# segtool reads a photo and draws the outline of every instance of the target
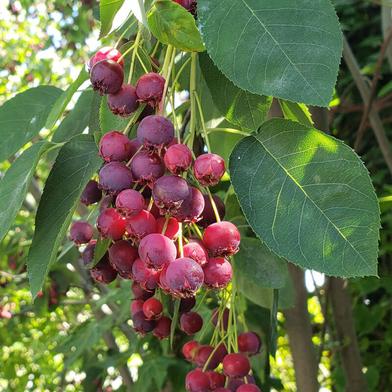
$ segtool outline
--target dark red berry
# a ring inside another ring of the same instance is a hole
[[[106,209],[112,207],[113,205],[113,195],[107,194],[109,195],[105,195],[102,199],[99,207],[99,211],[102,212]]]
[[[112,113],[123,117],[127,117],[137,110],[139,104],[137,100],[136,91],[133,86],[128,84],[124,84],[119,91],[115,94],[109,94],[107,102],[108,102],[108,106]]]
[[[199,367],[203,368],[207,364],[207,365],[206,369],[211,370],[215,369],[218,365],[220,363],[218,363],[214,360],[212,360],[212,355],[214,348],[211,346],[207,345],[204,345],[200,346],[195,357],[195,362]]]
[[[91,277],[96,281],[100,283],[108,284],[115,280],[117,276],[117,272],[112,268],[108,260],[108,256],[104,256],[95,266],[95,267],[90,270]]]
[[[222,363],[223,360],[226,355],[228,354],[226,346],[222,343],[216,348],[216,349],[213,355],[213,360],[218,364]]]
[[[137,281],[144,290],[154,290],[158,285],[160,274],[159,272],[154,270],[147,267],[144,262],[140,259],[136,259],[132,267],[132,273],[135,281]]]
[[[204,276],[204,283],[208,288],[217,289],[222,289],[228,285],[232,278],[232,267],[229,261],[224,258],[211,258],[208,262],[203,268]]]
[[[191,259],[186,257],[177,259],[169,264],[166,271],[166,283],[171,293],[175,296],[182,298],[194,296],[198,289],[202,286],[204,279],[204,274],[202,269],[198,263]]]
[[[156,180],[153,187],[153,198],[156,205],[160,210],[162,214],[177,212],[181,205],[188,196],[189,194],[189,187],[187,182],[183,178],[176,176],[171,175],[169,176],[163,176]]]
[[[165,79],[160,75],[154,72],[150,72],[141,76],[138,81],[136,85],[136,93],[140,101],[148,103],[154,106],[161,101],[164,89],[165,83]]]
[[[253,355],[257,354],[260,350],[261,346],[261,341],[259,337],[256,333],[252,332],[246,332],[239,335],[238,336],[238,348],[240,352],[245,353],[249,355]]]
[[[173,174],[178,175],[188,170],[192,163],[192,153],[190,149],[186,145],[182,144],[174,144],[169,147],[166,152],[164,158],[164,162],[167,169]]]
[[[187,257],[192,259],[202,266],[204,266],[208,261],[208,253],[206,249],[201,241],[196,239],[192,239],[183,247],[184,257]]]
[[[115,62],[118,62],[123,68],[124,64],[124,62],[122,58],[119,62],[118,60],[122,57],[122,55],[117,49],[110,47],[104,47],[100,49],[99,49],[94,56],[92,56],[88,64],[90,69],[98,62],[99,62],[103,60],[111,60]]]
[[[97,240],[91,240],[88,244],[84,250],[82,254],[82,259],[84,263],[84,265],[88,265],[89,264],[93,261],[94,257],[94,253]]]
[[[155,217],[147,210],[143,210],[137,214],[130,216],[126,221],[126,230],[128,237],[132,239],[133,241],[138,242],[146,236],[153,233],[157,233],[157,226]]]
[[[218,155],[209,153],[201,155],[195,160],[194,167],[194,173],[196,178],[202,186],[212,186],[218,184],[220,180],[225,172],[225,166],[224,159]]]
[[[176,259],[177,254],[177,250],[174,242],[167,237],[161,234],[154,233],[148,235],[141,240],[139,247],[139,255],[141,259],[145,262],[148,267],[153,269],[160,270],[166,265],[172,262]]]
[[[209,385],[210,385],[208,376],[201,370],[199,369],[195,369],[188,373],[186,377],[185,382],[186,390],[189,392],[209,392]]]
[[[255,380],[253,376],[249,375],[243,378],[230,378],[229,380],[228,387],[231,392],[236,392],[240,386],[241,386],[247,383],[248,384],[255,384]],[[246,379],[246,383],[245,381]]]
[[[156,326],[153,331],[153,335],[159,339],[164,339],[169,337],[170,336],[171,326],[171,319],[165,316],[162,316],[157,322]]]
[[[179,308],[180,313],[186,313],[191,311],[194,307],[196,303],[196,301],[195,297],[191,297],[187,298],[182,298],[180,302],[180,310]]]
[[[199,343],[195,341],[190,341],[186,343],[185,343],[182,348],[182,352],[186,360],[192,362],[194,361],[196,355],[199,348]]]
[[[240,239],[240,233],[235,225],[230,222],[226,221],[222,221],[208,226],[204,232],[203,238],[203,242],[206,247],[212,256],[229,256],[234,254],[239,251]]]
[[[186,313],[183,313],[180,318],[180,329],[188,335],[192,335],[200,331],[203,325],[203,320],[201,316],[197,313],[195,312],[190,312]]]
[[[225,384],[226,378],[223,374],[213,371],[207,371],[206,373],[209,379],[210,383],[210,388],[213,392],[214,391],[218,388],[223,388]]]
[[[131,187],[133,178],[131,171],[124,163],[120,162],[111,162],[104,165],[101,169],[99,173],[99,184],[100,188],[104,190],[113,195],[117,194],[123,190]]]
[[[212,319],[211,320],[214,326],[217,327],[219,322],[219,328],[222,329],[223,327],[224,331],[227,331],[228,327],[229,319],[229,309],[225,308],[222,314],[221,315],[218,308],[213,311]]]
[[[109,254],[109,259],[110,263],[114,269],[118,272],[120,276],[126,279],[132,279],[132,266],[138,255],[137,249],[132,246],[128,241],[122,240],[113,244],[108,250]]]
[[[174,212],[174,216],[181,222],[192,223],[196,222],[201,214],[204,208],[204,199],[202,194],[197,188],[193,187],[189,187],[189,194],[188,196],[181,205],[178,210]]]
[[[102,197],[102,192],[100,188],[99,190],[98,183],[94,180],[90,180],[87,184],[82,193],[80,199],[81,203],[82,203],[88,206],[92,204],[96,203],[100,201]]]
[[[125,189],[118,194],[116,198],[116,209],[125,217],[129,217],[136,214],[140,213],[145,207],[145,201],[143,197],[140,193],[135,190],[131,189]]]
[[[261,392],[261,391],[256,385],[252,384],[243,384],[235,391],[238,392]]]
[[[143,311],[146,318],[150,320],[153,319],[155,320],[160,318],[163,310],[163,306],[161,302],[157,299],[153,297],[145,301],[143,305]]]
[[[198,223],[198,225],[202,226],[204,228],[216,222],[216,217],[212,206],[211,201],[208,195],[203,195],[205,203],[205,205],[201,215],[201,219]],[[223,202],[218,195],[214,195],[212,196],[219,214],[221,220],[223,220],[225,216],[225,206]]]
[[[70,239],[77,245],[86,244],[92,239],[93,233],[93,227],[87,222],[81,221],[77,221],[72,224],[70,231]]]
[[[131,315],[134,316],[135,314],[143,311],[143,307],[144,301],[140,299],[136,299],[138,300],[133,300],[131,303]]]
[[[131,285],[132,292],[134,296],[135,299],[139,299],[144,301],[153,296],[154,295],[154,291],[148,291],[143,289],[138,282],[133,282],[132,287]]]
[[[121,239],[125,232],[125,219],[113,208],[108,208],[102,211],[97,220],[97,227],[99,231],[103,237],[112,239],[112,240],[116,241]]]
[[[94,90],[98,91],[101,95],[106,94],[116,94],[120,90],[123,83],[124,75],[122,66],[115,62],[111,60],[103,60],[98,62],[91,68],[90,75],[90,79]]]
[[[171,217],[168,219],[165,230],[163,230],[165,225],[166,219],[165,217],[159,217],[157,220],[157,232],[158,232],[173,240],[174,240],[178,237],[180,229],[179,223],[175,218]]]
[[[166,146],[173,140],[174,136],[174,127],[171,121],[163,116],[156,115],[152,115],[144,118],[140,123],[137,132],[137,138],[146,148],[158,150],[162,149],[162,147]]]
[[[141,151],[133,157],[131,164],[131,169],[134,181],[142,185],[146,184],[151,185],[159,178],[164,175],[165,169],[164,164],[159,156],[155,154],[150,154],[145,151]]]
[[[128,161],[132,157],[133,147],[131,140],[127,136],[120,132],[116,131],[112,131],[105,134],[100,140],[99,145],[99,149],[100,155],[106,162],[117,161]]]
[[[150,332],[154,329],[156,325],[156,321],[154,320],[147,320],[145,317],[143,312],[138,312],[132,317],[133,325],[134,329],[139,333],[143,335]]]
[[[245,377],[249,373],[250,369],[250,364],[248,358],[242,354],[235,353],[231,354],[227,354],[223,360],[223,370],[226,376],[230,377],[235,378]]]

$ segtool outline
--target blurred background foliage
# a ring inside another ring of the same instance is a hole
[[[68,261],[77,258],[71,246],[65,250],[61,262],[52,271],[42,294],[33,305],[31,301],[25,269],[25,258],[33,232],[35,199],[34,190],[39,194],[40,178],[46,178],[49,168],[48,163],[41,160],[33,186],[12,230],[0,246],[0,391],[101,391],[124,390],[119,368],[127,362],[136,383],[134,390],[138,392],[163,390],[182,391],[182,376],[188,370],[185,362],[174,357],[165,357],[169,348],[152,340],[139,343],[128,324],[130,293],[129,283],[117,284],[108,291],[102,290],[98,293],[91,289],[87,280]],[[97,19],[97,2],[68,0],[45,1],[33,0],[12,1],[0,0],[0,104],[20,91],[43,84],[50,84],[64,89],[74,80],[81,68],[98,45],[99,25]],[[370,391],[391,391],[392,379],[392,277],[391,271],[392,199],[391,176],[385,164],[369,124],[365,124],[366,128],[361,150],[361,154],[369,170],[381,201],[382,225],[380,256],[380,279],[372,278],[350,281],[349,286],[354,305],[353,309],[361,354]],[[364,0],[334,0],[345,33],[356,56],[362,71],[369,78],[369,85],[374,75],[382,41],[381,5],[388,6],[387,2]],[[321,391],[344,391],[345,383],[332,317],[325,298],[325,280],[321,277],[307,274],[307,285],[309,293],[308,307],[313,327],[313,341],[320,355],[319,378]],[[353,146],[364,109],[364,104],[348,69],[342,61],[335,97],[329,112],[332,134]],[[276,357],[271,363],[275,390],[295,391],[295,375],[283,315],[278,313],[278,344]],[[375,103],[391,140],[392,66],[387,59],[382,65]],[[249,305],[251,325],[260,329],[261,322],[256,317],[264,311],[256,305]],[[0,175],[7,167],[6,163],[0,166]]]

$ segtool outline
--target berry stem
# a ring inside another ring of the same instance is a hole
[[[213,350],[206,361],[202,370],[204,373],[207,370],[209,363],[211,360],[213,356],[218,349],[220,345],[221,344],[222,344],[227,337],[227,335],[221,338],[221,339],[215,346]]]
[[[202,111],[202,107],[198,96],[196,91],[195,90],[194,94],[197,105],[198,110],[202,127],[204,138],[205,143],[207,147],[208,152],[210,153],[211,151],[211,147],[209,142],[207,130],[205,126],[204,116]]]
[[[165,83],[161,101],[159,105],[159,112],[161,115],[164,111],[165,107],[165,99],[167,92],[170,79],[171,71],[172,70],[176,54],[175,52],[175,48],[170,45],[169,45],[167,49],[167,50],[162,71],[162,75],[165,79]],[[173,106],[172,111],[174,108]]]
[[[146,105],[147,104],[143,104],[138,107],[138,108],[132,115],[130,120],[125,128],[123,132],[123,134],[127,135],[130,129],[136,122],[140,115],[144,109]]]
[[[130,84],[132,80],[133,75],[135,66],[136,53],[138,49],[139,43],[140,45],[141,35],[141,30],[139,29],[135,39],[132,56],[131,61],[130,69],[128,79],[128,84]]]
[[[127,163],[127,164],[125,165],[129,167],[131,164],[134,157],[142,150],[143,146],[141,146],[141,148],[140,146],[134,155],[133,155]]]
[[[217,223],[221,221],[220,217],[215,201],[212,196],[211,192],[208,187],[204,188],[206,189],[208,195],[214,212]]]
[[[145,73],[148,73],[149,71],[143,61],[138,52],[137,50],[136,52],[136,56],[139,61],[139,62],[141,65]]]
[[[174,337],[174,335],[178,321],[179,317],[179,313],[180,307],[181,302],[180,299],[175,299],[174,310],[171,327],[170,334],[170,345],[171,349],[173,349]]]
[[[192,228],[199,238],[202,239],[203,236],[198,226],[194,223],[192,224]]]
[[[179,230],[178,243],[180,256],[181,258],[184,257],[183,240],[183,227],[182,223],[179,223]]]
[[[249,133],[235,129],[229,128],[206,128],[207,135],[208,134],[215,132],[224,132],[228,133],[237,134],[245,136],[250,136],[250,133]]]
[[[161,234],[164,235],[165,235],[168,225],[170,217],[169,215],[166,215],[164,224],[162,230]]]
[[[147,208],[147,211],[151,211],[152,205],[153,207],[154,201],[152,197],[151,196],[149,204]]]
[[[137,19],[135,19],[124,31],[120,36],[116,42],[114,46],[114,48],[118,49],[118,47],[121,41],[124,37],[127,32],[137,23]]]

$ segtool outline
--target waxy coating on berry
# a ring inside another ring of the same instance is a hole
[[[261,392],[260,388],[253,384],[243,384],[235,391],[238,392]]]
[[[103,60],[98,62],[91,68],[90,73],[90,79],[94,90],[98,91],[100,95],[109,94],[116,94],[120,90],[123,83],[124,78],[124,74],[122,66],[115,62],[111,60]]]
[[[238,335],[238,348],[240,352],[245,353],[249,355],[255,355],[260,352],[261,344],[261,340],[259,336],[254,332],[245,332]]]
[[[185,382],[186,390],[189,392],[209,392],[209,388],[210,382],[208,377],[203,371],[199,369],[195,369],[188,373],[186,377]]]
[[[99,151],[100,155],[106,162],[117,161],[128,161],[132,157],[133,149],[134,149],[131,140],[127,136],[120,132],[116,131],[112,131],[107,133],[100,139],[99,146]]]
[[[183,247],[184,257],[187,257],[192,259],[196,261],[199,265],[203,266],[207,264],[209,258],[208,257],[208,253],[206,249],[201,241],[197,239],[192,239]]]
[[[89,61],[88,65],[90,69],[98,62],[99,62],[103,60],[111,60],[115,62],[118,62],[123,68],[124,64],[124,63],[123,59],[119,60],[122,56],[122,55],[117,49],[110,47],[103,47],[96,52],[94,56],[93,55]]]
[[[200,331],[203,325],[203,320],[201,316],[197,313],[195,312],[190,312],[186,313],[183,313],[180,318],[180,329],[188,335],[192,335]]]
[[[143,289],[148,291],[150,290],[154,290],[157,288],[160,276],[160,272],[150,268],[149,269],[146,265],[139,257],[133,264],[132,269],[132,274],[135,281],[138,282]]]
[[[183,298],[194,296],[198,289],[202,286],[204,279],[204,274],[200,264],[189,258],[179,258],[168,265],[166,272],[166,282],[171,293],[175,296]]]
[[[151,185],[159,178],[163,175],[165,171],[165,167],[160,157],[156,154],[150,154],[146,151],[139,151],[133,158],[130,165],[134,181],[142,185],[146,184]]]
[[[165,79],[160,75],[154,72],[150,72],[141,76],[137,82],[136,87],[136,92],[137,96],[140,101],[148,103],[153,106],[156,106],[161,100],[163,95],[165,83]]]
[[[169,337],[170,336],[171,326],[171,319],[165,316],[162,316],[157,322],[156,326],[153,331],[153,335],[159,339],[161,340]]]
[[[204,199],[202,194],[197,188],[189,186],[189,194],[187,198],[183,202],[177,211],[174,212],[174,215],[179,221],[187,223],[193,223],[197,221],[201,214],[204,208]]]
[[[166,224],[166,218],[164,217],[159,217],[157,220],[157,232],[158,232],[171,239],[174,240],[178,237],[180,230],[179,222],[174,218],[173,217],[169,217]]]
[[[139,299],[144,301],[153,296],[154,296],[154,291],[148,291],[142,288],[138,282],[133,282],[131,288],[133,295],[135,299]]]
[[[122,239],[125,232],[125,221],[123,217],[113,208],[107,208],[100,214],[97,220],[97,227],[99,231],[104,238],[109,238],[115,241]]]
[[[242,354],[235,353],[231,354],[227,354],[223,360],[223,370],[227,377],[237,378],[244,377],[249,374],[250,368],[250,363],[247,357]]]
[[[89,243],[93,236],[93,227],[87,222],[81,221],[77,221],[72,224],[70,231],[70,239],[77,245],[85,244]]]
[[[225,172],[225,166],[224,159],[216,154],[209,153],[198,156],[194,163],[194,173],[196,178],[202,186],[212,186],[217,185]]]
[[[152,115],[144,118],[140,123],[137,130],[137,138],[146,148],[150,148],[154,149],[159,150],[166,146],[170,144],[174,137],[174,127],[171,121],[163,116],[157,115]]]
[[[203,242],[206,247],[212,256],[229,256],[234,254],[238,252],[240,243],[240,233],[235,225],[230,222],[226,221],[222,221],[208,226],[204,232],[203,238]]]
[[[160,318],[162,314],[163,308],[163,306],[161,302],[157,299],[153,297],[145,301],[143,305],[143,312],[147,320],[156,320]]]
[[[208,288],[217,289],[221,289],[227,286],[232,279],[233,272],[232,267],[229,261],[224,258],[210,258],[207,264],[203,267],[204,277],[204,283]]]
[[[143,335],[148,334],[146,333],[152,332],[156,325],[156,321],[154,320],[147,320],[143,312],[138,312],[132,317],[133,325],[134,329],[139,333]]]
[[[142,239],[139,245],[139,253],[140,257],[146,264],[150,268],[161,270],[163,266],[168,264],[172,262],[176,259],[177,254],[177,250],[174,242],[167,237],[161,234],[154,233],[148,235]]]
[[[190,341],[186,343],[185,343],[182,348],[182,353],[187,361],[192,362],[194,361],[196,355],[200,345],[199,344],[198,342],[194,341]]]
[[[99,184],[100,188],[104,190],[113,195],[117,194],[123,190],[131,187],[133,180],[132,174],[130,170],[123,162],[110,162],[104,165],[99,172]]]
[[[131,189],[125,189],[118,194],[116,198],[116,209],[125,217],[129,217],[136,214],[140,213],[146,206],[145,199],[140,193],[135,190]]]
[[[192,153],[190,149],[186,145],[182,144],[175,144],[168,147],[168,148],[164,156],[164,162],[167,169],[173,174],[178,175],[188,170],[191,166],[193,158],[192,157]]]
[[[146,210],[142,210],[140,213],[133,215],[126,219],[126,230],[127,236],[131,239],[136,242],[140,242],[144,237],[150,234],[157,232],[157,225],[156,220],[152,213]]]
[[[132,279],[132,266],[138,255],[137,249],[132,246],[130,242],[122,240],[113,244],[108,250],[110,263],[114,269],[118,272],[120,276],[126,279]]]
[[[143,307],[144,301],[140,299],[136,299],[131,302],[131,314],[132,316],[135,315],[135,314],[143,311]]]
[[[211,201],[208,195],[203,195],[205,203],[204,208],[201,214],[201,219],[197,224],[204,228],[216,222],[216,218],[215,213],[213,209]],[[213,195],[212,197],[215,203],[216,208],[217,208],[220,219],[223,220],[225,216],[225,206],[223,202],[219,196]]]
[[[96,281],[100,283],[107,284],[108,284],[115,280],[117,276],[117,272],[112,268],[108,260],[108,256],[104,256],[95,266],[95,267],[90,270],[91,277]]]
[[[119,91],[115,94],[109,94],[107,102],[109,108],[113,114],[118,115],[122,117],[128,117],[138,109],[139,105],[137,98],[136,91],[133,86],[128,84],[124,84]]]
[[[100,201],[102,197],[102,193],[101,189],[99,189],[98,183],[94,180],[89,180],[89,181],[83,191],[80,198],[81,203],[82,203],[87,206],[94,204]]]

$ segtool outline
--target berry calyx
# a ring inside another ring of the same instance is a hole
[[[82,203],[87,206],[94,204],[100,201],[102,197],[102,193],[101,189],[99,189],[98,183],[94,180],[89,180],[89,181],[83,191],[80,198],[81,203]]]
[[[206,247],[212,256],[230,256],[238,252],[239,248],[240,240],[240,234],[236,226],[230,222],[226,221],[222,221],[208,226],[204,232],[203,238],[203,242]]]
[[[127,218],[133,215],[140,213],[145,207],[145,201],[143,196],[138,192],[132,189],[125,189],[118,194],[116,198],[116,208],[120,214]]]
[[[94,90],[98,91],[100,95],[109,94],[116,94],[120,90],[123,83],[124,78],[124,74],[122,66],[115,62],[111,60],[103,60],[94,64],[90,71],[90,79]]]
[[[125,225],[126,223],[123,217],[113,208],[108,208],[102,211],[97,220],[97,227],[99,231],[104,238],[109,238],[116,241],[121,239],[125,232]]]
[[[160,150],[171,143],[174,137],[174,127],[171,121],[163,116],[157,115],[151,115],[146,117],[141,121],[137,130],[137,138],[146,148],[155,150],[159,151]]]
[[[120,240],[112,245],[108,250],[110,263],[120,276],[126,279],[132,279],[132,267],[135,260],[137,259],[138,255],[137,249],[132,246],[130,242],[124,240]]]
[[[211,258],[208,262],[203,268],[204,276],[204,283],[208,288],[217,289],[221,289],[227,286],[232,279],[232,273],[233,275],[232,267],[229,261],[224,258]]]
[[[90,69],[98,62],[102,61],[103,60],[111,60],[115,62],[118,62],[123,68],[124,64],[124,62],[122,58],[119,62],[119,60],[122,56],[122,55],[117,49],[110,47],[103,47],[96,52],[95,55],[93,55],[89,61],[88,65]]]
[[[160,318],[163,310],[163,306],[161,302],[155,298],[153,297],[145,301],[143,305],[143,312],[147,320],[156,320]]]
[[[192,259],[196,261],[199,265],[203,266],[207,264],[208,260],[208,253],[206,249],[201,241],[197,239],[192,239],[183,247],[184,257],[187,257]]]
[[[249,373],[250,369],[250,364],[248,358],[242,354],[235,353],[231,354],[227,354],[223,360],[223,370],[227,377],[237,378],[244,377]]]
[[[118,115],[122,117],[127,117],[137,110],[139,104],[137,99],[136,90],[132,85],[128,84],[124,84],[116,94],[109,94],[107,102],[109,108],[113,114]]]
[[[165,83],[165,79],[160,75],[154,72],[150,72],[141,76],[137,82],[136,87],[136,92],[137,96],[140,101],[148,103],[154,107],[161,101],[163,95]]]
[[[174,144],[169,147],[166,152],[164,156],[164,162],[167,169],[173,174],[178,175],[188,170],[192,163],[192,153],[190,149],[186,145],[182,144]]]
[[[182,348],[182,352],[184,356],[187,361],[192,362],[194,361],[196,355],[199,348],[199,343],[195,341],[190,341],[186,343],[185,343]]]
[[[189,392],[209,392],[209,388],[210,382],[208,377],[203,371],[199,369],[195,369],[188,373],[186,377],[185,382],[186,390]]]
[[[153,233],[157,233],[157,227],[156,220],[152,213],[146,210],[143,210],[137,214],[130,216],[126,221],[126,232],[128,237],[137,243],[146,236]]]
[[[123,190],[130,188],[133,180],[132,174],[130,169],[123,163],[114,161],[115,162],[110,162],[104,165],[99,172],[99,184],[100,188],[104,190],[113,195],[117,194]]]
[[[180,318],[180,329],[188,335],[192,335],[200,331],[203,325],[203,320],[201,316],[197,313],[195,312],[190,312],[186,313],[183,313]]]
[[[239,335],[238,336],[238,348],[241,353],[245,353],[249,355],[255,355],[260,352],[261,344],[261,340],[259,336],[254,332],[246,332]]]
[[[128,161],[132,157],[133,147],[131,140],[127,136],[120,132],[116,131],[112,131],[107,133],[100,139],[99,146],[99,151],[100,155],[106,162],[119,161]]]
[[[202,186],[212,186],[217,185],[225,172],[225,163],[223,158],[216,154],[208,153],[200,155],[195,161],[194,166],[194,173],[196,178]]]
[[[142,185],[148,184],[150,186],[159,178],[164,174],[165,170],[164,164],[158,155],[154,154],[150,154],[145,151],[139,151],[133,158],[130,165],[134,181]]]
[[[170,336],[171,326],[171,319],[165,316],[162,316],[157,322],[156,326],[153,331],[153,335],[159,339],[161,340],[169,337]]]
[[[93,227],[87,222],[81,221],[77,221],[72,224],[70,231],[70,239],[77,245],[85,244],[89,243],[93,236]]]

